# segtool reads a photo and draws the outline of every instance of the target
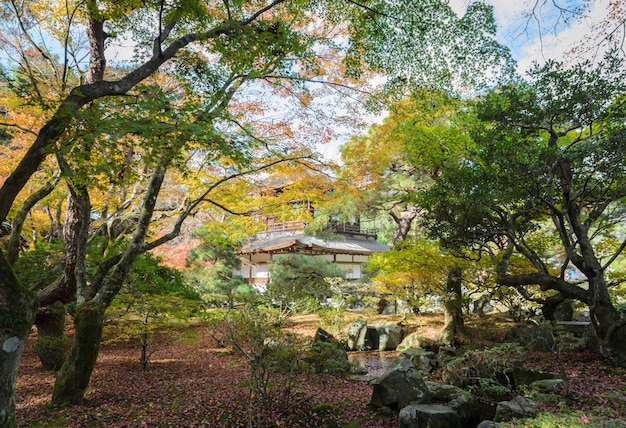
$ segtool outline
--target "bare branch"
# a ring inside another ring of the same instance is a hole
[[[13,123],[0,122],[0,126],[4,126],[10,128],[14,128],[18,129],[23,132],[28,133],[32,135],[37,136],[38,134],[30,129],[21,126],[17,124]]]

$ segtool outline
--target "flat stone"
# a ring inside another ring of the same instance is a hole
[[[563,384],[563,379],[545,379],[539,380],[533,382],[528,385],[530,390],[542,393],[551,393],[555,391],[559,386]]]
[[[524,397],[518,396],[511,400],[499,402],[496,409],[496,413],[494,418],[494,422],[502,422],[509,421],[515,418],[522,418],[531,417],[536,414],[537,403],[534,401]]]
[[[399,411],[399,423],[398,428],[462,428],[460,419],[457,413],[449,407],[438,404],[410,404]]]

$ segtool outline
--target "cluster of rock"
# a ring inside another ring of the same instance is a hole
[[[374,378],[360,377],[361,380],[367,380],[374,386],[370,404],[374,408],[389,412],[398,411],[400,428],[439,428],[491,427],[494,422],[510,421],[515,418],[532,417],[535,413],[537,404],[527,397],[513,394],[521,385],[525,391],[548,393],[556,390],[563,381],[556,374],[529,370],[522,367],[522,363],[517,360],[508,360],[498,363],[499,371],[494,372],[493,367],[481,367],[478,363],[467,369],[458,364],[462,359],[454,348],[441,346],[433,340],[414,333],[407,336],[400,342],[402,335],[401,329],[398,325],[380,324],[369,326],[363,320],[350,324],[349,350],[389,350],[389,344],[399,342],[395,348],[402,353],[381,376]],[[443,383],[424,380],[423,375],[438,368],[442,370]],[[488,396],[480,386],[494,381],[502,387],[493,389],[501,394]]]
[[[399,428],[445,428],[486,427],[493,426],[493,422],[509,421],[515,418],[534,416],[537,404],[532,400],[523,396],[512,396],[485,407],[485,401],[478,398],[466,389],[456,385],[425,381],[420,370],[413,361],[418,356],[423,362],[425,355],[423,350],[412,349],[400,356],[387,370],[383,375],[371,381],[374,387],[370,404],[375,408],[399,412]],[[527,385],[529,391],[535,390],[543,392],[555,390],[562,381],[552,374],[520,370],[516,379],[519,385]],[[477,379],[467,379],[464,383],[475,382]],[[429,362],[429,367],[434,367],[439,363]]]
[[[567,301],[558,305],[553,316],[554,320],[551,322],[540,320],[530,324],[522,324],[512,327],[507,333],[505,341],[518,343],[530,351],[547,352],[555,351],[557,347],[562,350],[573,351],[598,351],[598,342],[588,316],[585,312],[580,312],[575,319],[573,302]]]
[[[558,349],[577,352],[598,351],[598,343],[592,326],[590,322],[582,321],[560,321],[553,323],[542,323],[527,325],[518,325],[510,328],[504,339],[508,342],[514,342],[523,346],[530,351],[545,352],[552,352]]]
[[[439,427],[460,428],[470,427],[487,428],[495,423],[535,416],[537,404],[527,396],[516,395],[515,391],[552,393],[564,382],[558,374],[529,370],[523,367],[520,360],[503,358],[497,361],[473,361],[468,365],[455,348],[440,346],[436,341],[413,333],[403,337],[402,326],[390,323],[369,325],[365,321],[356,321],[349,325],[347,347],[349,351],[396,350],[402,354],[380,377],[359,377],[370,382],[374,388],[371,400],[371,406],[378,409],[398,412],[400,428],[435,428]],[[556,314],[556,321],[527,323],[511,328],[506,337],[506,342],[516,342],[531,351],[553,351],[557,348],[570,351],[597,350],[597,342],[589,320],[572,318],[573,305],[560,305]],[[423,375],[440,368],[443,384],[424,380]],[[486,298],[478,304],[481,313],[489,309]]]

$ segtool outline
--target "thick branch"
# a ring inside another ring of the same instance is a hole
[[[543,291],[552,290],[558,291],[565,296],[585,303],[590,304],[592,296],[590,292],[560,279],[540,272],[526,274],[510,275],[511,274],[501,275],[499,271],[496,281],[500,285],[511,287],[518,289],[522,286],[531,285],[539,285]]]
[[[273,2],[248,18],[240,22],[231,21],[217,26],[205,33],[191,33],[181,37],[173,42],[164,50],[119,80],[113,81],[99,81],[75,87],[61,103],[55,113],[41,129],[36,139],[12,173],[8,176],[0,189],[0,222],[5,219],[15,198],[31,177],[69,126],[77,111],[92,101],[103,97],[124,95],[136,85],[150,76],[182,49],[192,43],[226,35],[238,30],[241,26],[249,24],[266,11],[287,0],[278,0]]]
[[[135,259],[142,252],[145,240],[160,190],[165,177],[166,167],[167,162],[163,161],[156,167],[143,200],[142,207],[136,229],[131,241],[115,266],[109,277],[105,277],[102,284],[92,283],[92,289],[90,293],[93,295],[93,300],[98,302],[106,308],[117,294]]]
[[[13,265],[17,261],[19,250],[22,244],[21,232],[25,221],[28,214],[34,205],[52,192],[56,186],[60,176],[57,174],[50,179],[46,184],[28,197],[24,202],[16,214],[12,224],[12,230],[7,249],[7,259],[9,263]]]

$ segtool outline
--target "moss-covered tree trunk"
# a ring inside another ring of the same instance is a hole
[[[104,307],[89,300],[77,307],[74,323],[75,329],[75,337],[69,354],[57,376],[52,397],[52,404],[56,406],[62,406],[70,404],[81,404],[97,359],[104,325]]]
[[[35,347],[43,369],[55,371],[60,369],[65,358],[65,349],[64,345],[65,341],[64,335],[65,319],[65,306],[59,301],[38,309],[35,321],[37,329],[37,339]]]
[[[589,282],[593,297],[592,304],[589,305],[590,311],[590,316],[599,345],[601,354],[609,359],[616,365],[622,367],[626,367],[626,319],[620,317],[619,313],[613,304],[605,281],[604,276],[599,275],[594,278],[592,275]]]
[[[18,426],[15,414],[15,388],[19,362],[28,336],[31,330],[35,317],[37,302],[35,295],[25,288],[17,278],[1,250],[0,251],[0,426],[4,428],[13,428]]]
[[[443,329],[439,334],[439,339],[443,344],[452,345],[456,343],[458,337],[465,334],[465,329],[462,309],[463,305],[462,294],[462,269],[457,267],[449,269],[446,285],[446,291],[443,304],[444,308],[445,320]]]

